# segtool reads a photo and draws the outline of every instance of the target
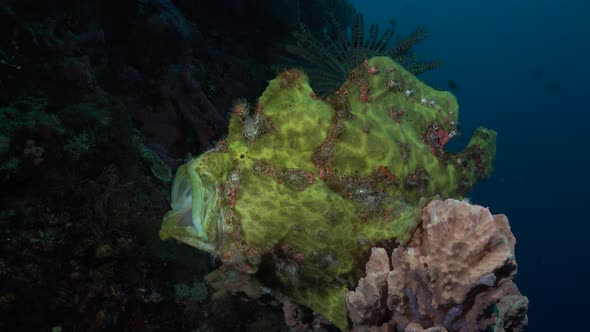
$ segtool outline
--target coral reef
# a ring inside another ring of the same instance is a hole
[[[229,136],[216,147],[179,168],[172,187],[172,210],[165,216],[160,234],[163,239],[174,238],[215,255],[227,266],[242,273],[253,274],[263,282],[324,316],[341,328],[347,327],[346,309],[342,300],[348,285],[360,275],[363,253],[378,242],[403,243],[408,242],[420,216],[423,196],[461,197],[479,180],[490,175],[495,153],[495,132],[480,127],[464,151],[453,153],[444,152],[444,145],[453,137],[459,113],[454,95],[430,88],[388,57],[378,57],[367,60],[351,72],[347,81],[336,94],[324,101],[317,97],[308,84],[305,74],[296,70],[284,72],[272,81],[253,109],[243,102],[237,102],[230,120]]]
[[[355,290],[347,293],[346,302],[354,331],[368,331],[374,328],[414,331],[486,331],[490,328],[494,331],[522,331],[527,324],[528,299],[521,295],[512,280],[517,271],[514,251],[515,241],[505,215],[491,215],[488,209],[451,199],[443,201],[433,200],[423,210],[421,221],[411,239],[406,245],[395,248],[391,256],[391,267],[386,249],[373,247],[370,259],[366,266],[366,276],[361,279]]]
[[[216,265],[209,256],[172,242],[162,243],[157,237],[160,219],[168,204],[167,184],[178,164],[188,154],[202,152],[227,132],[227,113],[236,97],[255,99],[273,74],[269,59],[302,19],[317,32],[328,8],[339,7],[347,1],[304,1],[296,12],[292,1],[225,0],[212,2],[156,0],[130,1],[56,1],[0,0],[0,236],[0,330],[121,330],[142,331],[153,329],[165,331],[194,330],[202,326],[214,326],[218,330],[242,330],[250,316],[271,317],[281,325],[282,310],[226,298],[213,305],[208,297],[200,301],[184,297],[179,301],[174,283],[193,285],[193,280],[202,280]]]

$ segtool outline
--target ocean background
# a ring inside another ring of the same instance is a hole
[[[222,267],[224,255],[205,253],[174,240],[162,241],[159,235],[163,218],[170,209],[172,180],[178,166],[214,147],[228,135],[228,116],[249,104],[254,108],[261,93],[278,72],[291,67],[304,68],[303,52],[288,52],[289,46],[302,41],[295,31],[304,23],[315,37],[334,28],[329,18],[333,15],[352,32],[350,2],[364,17],[365,33],[372,22],[380,25],[380,35],[392,25],[401,37],[425,27],[429,37],[410,48],[422,61],[441,60],[443,64],[418,76],[436,89],[452,91],[458,98],[460,135],[444,147],[448,150],[462,150],[479,125],[498,132],[495,168],[491,178],[478,184],[467,196],[471,202],[507,216],[516,237],[517,287],[529,299],[527,331],[585,331],[590,291],[590,219],[587,212],[590,184],[590,65],[590,2],[578,0],[549,1],[387,0],[50,0],[0,0],[0,331],[224,331],[287,331],[298,324],[334,332],[337,328],[308,309],[289,304],[290,299],[269,292],[300,284],[298,268],[306,257],[284,243],[267,252],[258,276],[265,285],[246,297],[239,292],[252,285],[251,280]],[[336,279],[328,285],[345,285],[352,291],[357,281]],[[238,183],[227,192],[234,204]],[[394,246],[388,241],[379,241],[379,246]],[[308,259],[319,260],[315,250]]]
[[[590,219],[587,212],[590,183],[590,149],[587,142],[590,129],[590,68],[588,64],[590,52],[589,2],[577,0],[553,1],[519,0],[476,1],[462,0],[443,1],[421,0],[408,1],[352,0],[358,10],[364,14],[365,24],[376,23],[386,27],[390,19],[396,19],[398,33],[407,34],[418,26],[425,27],[430,33],[429,38],[416,49],[423,58],[440,58],[444,66],[423,75],[428,83],[445,89],[449,79],[455,80],[461,90],[456,93],[460,107],[460,125],[464,134],[449,147],[464,146],[476,127],[482,125],[498,132],[497,156],[493,176],[488,180],[478,185],[469,197],[473,203],[489,207],[493,214],[507,214],[517,241],[516,252],[519,270],[516,282],[521,292],[530,299],[528,331],[561,331],[584,330],[590,292],[590,252],[589,247]]]

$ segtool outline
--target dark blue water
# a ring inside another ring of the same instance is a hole
[[[490,208],[491,212],[507,214],[517,241],[516,252],[520,270],[516,281],[522,293],[530,298],[528,331],[567,331],[584,329],[590,292],[590,221],[589,214],[590,166],[590,83],[590,43],[590,2],[571,0],[559,1],[519,0],[474,1],[468,0],[436,1],[430,0],[395,1],[377,0],[352,0],[359,10],[364,13],[365,24],[378,23],[384,27],[391,18],[396,19],[398,32],[407,34],[420,25],[430,30],[430,37],[416,49],[422,58],[441,58],[445,65],[424,75],[428,83],[445,88],[450,78],[459,85],[460,124],[465,134],[455,144],[464,144],[477,126],[482,125],[498,131],[498,146],[495,172],[490,180],[479,185],[470,196],[473,202]]]

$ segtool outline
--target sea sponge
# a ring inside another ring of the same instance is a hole
[[[440,331],[484,331],[491,327],[496,331],[522,331],[527,323],[528,299],[520,294],[512,281],[517,267],[514,253],[515,241],[505,215],[492,215],[486,208],[451,199],[443,201],[434,200],[424,208],[421,222],[408,243],[393,250],[391,262],[393,270],[389,270],[389,264],[383,264],[389,258],[383,248],[374,248],[370,259],[366,266],[366,276],[361,279],[355,290],[347,293],[346,300],[350,318],[354,325],[354,330],[363,331],[375,327],[387,326],[396,330],[425,331],[431,328]]]

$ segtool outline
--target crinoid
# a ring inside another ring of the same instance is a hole
[[[396,35],[396,41],[390,45],[391,40],[395,34],[393,28],[389,28],[380,36],[379,31],[379,24],[371,24],[367,36],[365,32],[363,14],[355,14],[349,29],[335,16],[331,14],[329,28],[320,36],[313,33],[304,23],[293,33],[295,42],[286,46],[287,51],[295,58],[288,59],[289,65],[301,67],[309,77],[314,91],[320,95],[328,95],[335,91],[346,79],[351,70],[368,58],[380,55],[389,56],[415,75],[417,75],[440,66],[441,61],[419,61],[413,50],[414,46],[426,38],[428,33],[425,29],[419,28],[407,36]]]

